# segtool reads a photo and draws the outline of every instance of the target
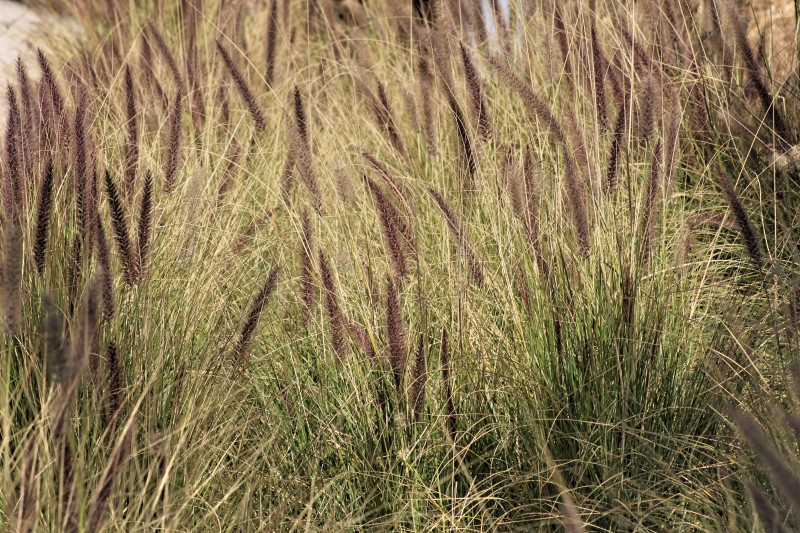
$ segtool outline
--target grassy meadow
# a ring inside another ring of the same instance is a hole
[[[798,336],[800,305],[800,110],[799,43],[792,37],[782,40],[753,23],[749,1],[560,2],[511,0],[508,11],[492,0],[481,10],[472,1],[280,0],[38,0],[69,19],[68,29],[44,28],[35,61],[20,61],[7,93],[2,135],[0,280],[3,326],[0,378],[0,529],[7,531],[790,531],[800,526],[800,347]]]

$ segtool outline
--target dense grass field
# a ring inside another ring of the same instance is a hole
[[[2,131],[2,364],[0,368],[0,529],[7,531],[788,531],[800,526],[800,370],[798,358],[800,169],[799,44],[759,30],[746,1],[559,2],[511,0],[509,11],[492,2],[477,10],[471,1],[241,0],[42,0],[72,20],[68,30],[44,29],[36,62],[19,62]]]

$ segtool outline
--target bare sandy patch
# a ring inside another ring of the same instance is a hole
[[[31,44],[31,39],[35,36],[37,31],[41,31],[41,18],[37,12],[20,3],[6,0],[0,0],[0,80],[5,81],[12,77],[14,72],[14,63],[17,57],[22,56],[24,60],[30,58],[35,51],[35,47]]]

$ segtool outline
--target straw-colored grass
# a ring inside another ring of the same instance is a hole
[[[0,529],[24,531],[529,530],[754,530],[760,518],[798,525],[765,474],[744,450],[728,417],[732,411],[752,443],[766,440],[743,410],[769,424],[772,402],[789,403],[782,370],[798,354],[798,185],[796,78],[774,79],[769,59],[754,53],[735,12],[690,12],[684,2],[654,3],[649,17],[620,2],[550,4],[512,0],[510,9],[469,10],[469,2],[422,1],[419,13],[403,2],[206,0],[110,2],[46,0],[74,17],[80,33],[43,35],[38,65],[19,66],[19,85],[8,92],[16,107],[3,139],[2,220],[3,363],[0,367]],[[781,444],[780,468],[797,468],[788,446]]]

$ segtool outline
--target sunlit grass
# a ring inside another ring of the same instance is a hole
[[[538,5],[512,3],[509,40],[491,30],[482,44],[476,18],[438,14],[433,32],[398,1],[384,6],[342,1],[308,22],[305,8],[278,1],[274,64],[268,69],[268,4],[197,2],[63,5],[82,32],[43,40],[65,102],[65,129],[40,145],[40,120],[17,128],[25,175],[19,220],[6,200],[14,176],[4,180],[4,311],[19,303],[21,326],[2,341],[0,524],[8,530],[113,530],[496,530],[571,527],[602,530],[751,530],[755,522],[741,481],[754,473],[725,417],[731,403],[764,415],[774,397],[786,404],[782,372],[797,353],[796,163],[747,86],[747,69],[722,65],[701,32],[707,21],[688,12],[671,22],[666,11],[648,22],[620,5],[563,7],[565,41],[554,33],[555,13]],[[110,252],[115,316],[102,318],[104,272],[95,229],[88,234],[79,217],[75,113],[81,87],[86,90],[86,172],[89,215],[96,205]],[[140,248],[137,230],[146,172],[154,176],[151,236],[141,279],[123,276],[119,230],[125,220],[136,258]],[[39,185],[51,157],[56,175],[44,271],[37,273],[33,259]],[[125,65],[133,70],[138,157],[135,181],[127,190],[123,179],[131,121],[125,87]],[[590,26],[594,23],[603,49],[608,128],[598,120]],[[615,187],[609,184],[609,160],[615,119],[625,107]],[[425,404],[415,413],[413,374],[421,345],[425,359]],[[492,127],[484,138],[475,119],[475,85],[484,92]],[[792,77],[775,101],[795,136]],[[464,78],[459,39],[477,66],[472,92]],[[121,212],[111,209],[105,170],[120,190]],[[15,272],[13,248],[22,242],[20,285],[6,283]],[[508,62],[520,83],[500,74],[489,54]],[[152,28],[162,36],[180,74],[177,80]],[[74,380],[57,371],[59,360],[81,370]],[[619,30],[635,23],[636,53]],[[585,208],[587,248],[574,209]],[[372,154],[390,175],[383,175],[363,154]],[[50,295],[57,311],[46,314],[45,295]],[[475,171],[470,174],[467,145],[474,155]],[[4,151],[5,177],[14,158]],[[114,344],[120,369],[108,358]],[[274,293],[267,279],[278,268]]]

